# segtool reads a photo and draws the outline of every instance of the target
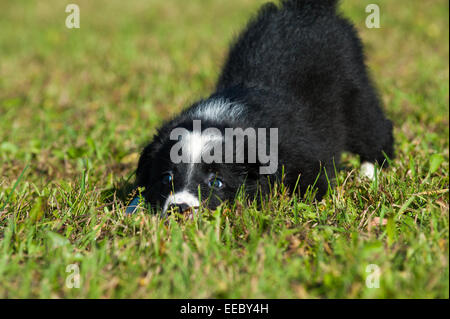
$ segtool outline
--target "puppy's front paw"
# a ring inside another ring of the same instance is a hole
[[[129,215],[133,214],[134,213],[138,210],[140,203],[140,199],[141,198],[137,197],[130,202],[126,209],[126,214]]]

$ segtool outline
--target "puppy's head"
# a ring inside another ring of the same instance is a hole
[[[236,194],[244,184],[247,194],[255,194],[263,179],[259,173],[259,165],[257,161],[249,160],[248,152],[249,140],[247,136],[241,137],[244,144],[241,148],[235,137],[233,149],[229,149],[225,144],[225,127],[221,126],[216,123],[202,123],[202,129],[199,133],[192,120],[184,123],[170,123],[161,129],[155,137],[152,143],[145,148],[140,158],[137,171],[137,186],[145,187],[144,198],[155,209],[162,209],[164,215],[176,210],[183,212],[189,209],[194,209],[201,205],[214,209],[224,201],[233,200]],[[231,153],[234,160],[230,162],[228,157]]]

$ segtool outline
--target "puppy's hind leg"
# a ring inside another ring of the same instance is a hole
[[[394,157],[393,142],[394,144],[392,123],[384,115],[378,99],[372,89],[368,89],[364,95],[360,92],[353,94],[347,101],[346,119],[347,137],[346,142],[347,150],[360,155],[362,165],[361,168],[361,174],[366,177],[373,179],[375,174],[375,168],[374,163],[378,163],[382,167],[388,167],[385,155],[390,159]]]

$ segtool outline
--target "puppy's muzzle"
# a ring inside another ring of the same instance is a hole
[[[172,212],[184,213],[185,212],[191,208],[188,204],[184,203],[178,203],[176,204],[172,204],[168,206],[167,213],[169,214]]]

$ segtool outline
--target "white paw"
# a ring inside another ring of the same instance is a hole
[[[360,174],[362,178],[367,178],[370,180],[374,180],[375,176],[375,169],[376,169],[373,163],[368,162],[364,162],[363,164],[362,162]]]

